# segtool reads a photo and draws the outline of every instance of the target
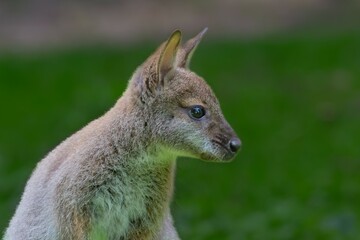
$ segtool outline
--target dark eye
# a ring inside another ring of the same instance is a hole
[[[199,119],[203,117],[206,113],[204,107],[203,107],[199,105],[195,105],[197,106],[192,106],[189,111],[189,113],[190,117],[191,117],[195,119]]]

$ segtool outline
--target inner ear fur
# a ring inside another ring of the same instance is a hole
[[[193,38],[189,40],[182,46],[178,52],[176,63],[177,61],[177,66],[181,68],[189,68],[190,62],[193,54],[204,35],[207,32],[208,28],[205,28],[198,34]]]
[[[162,84],[164,83],[164,79],[167,73],[168,73],[175,68],[175,62],[179,45],[181,40],[181,33],[179,30],[175,30],[169,38],[164,47],[160,55],[159,60],[157,67],[157,69],[159,80]]]

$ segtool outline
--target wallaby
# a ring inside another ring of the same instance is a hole
[[[224,162],[232,159],[241,146],[241,142],[223,116],[217,99],[212,91],[202,78],[189,70],[189,64],[192,54],[206,31],[204,30],[181,46],[181,32],[177,30],[135,71],[123,95],[108,112],[65,140],[39,162],[27,184],[21,200],[6,232],[4,239],[9,240],[73,240],[98,239],[121,240],[146,240],[155,239],[170,240],[179,239],[170,212],[170,203],[172,196],[176,158],[183,155],[208,161]]]

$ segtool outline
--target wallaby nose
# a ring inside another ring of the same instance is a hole
[[[241,142],[240,139],[236,138],[232,138],[229,143],[230,149],[233,153],[235,153],[239,150],[241,146]]]

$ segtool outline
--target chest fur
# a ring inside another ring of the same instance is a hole
[[[91,234],[97,238],[120,239],[124,236],[131,236],[152,235],[152,232],[160,228],[164,216],[169,207],[173,187],[174,163],[170,163],[153,166],[143,166],[139,169],[135,168],[124,169],[117,171],[110,181],[98,188],[92,202],[92,217],[93,221]]]

